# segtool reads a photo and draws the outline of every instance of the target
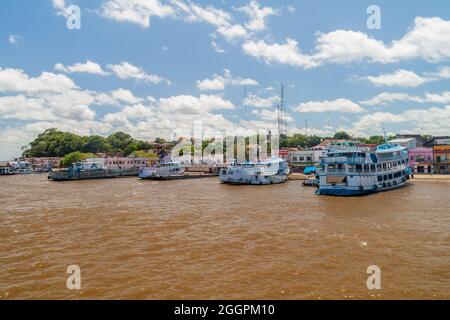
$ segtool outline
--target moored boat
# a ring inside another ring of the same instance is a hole
[[[332,144],[325,156],[321,158],[320,167],[318,174],[319,178],[319,187],[316,193],[320,195],[350,196],[367,194],[382,191],[391,190],[405,186],[407,180],[410,172],[408,161],[408,152],[405,147],[399,145],[389,144],[384,144],[379,146],[374,150],[369,150],[365,148],[360,148],[358,143],[349,141]]]
[[[18,161],[14,162],[11,162],[11,172],[15,174],[32,174],[33,172],[31,163],[27,161]]]
[[[150,179],[157,180],[170,179],[176,177],[182,177],[185,171],[185,169],[179,161],[171,161],[169,162],[165,162],[159,163],[151,167],[145,167],[140,169],[139,174],[139,178],[144,179]]]
[[[60,170],[53,170],[49,172],[48,179],[56,181],[78,180],[95,179],[101,179],[134,176],[138,175],[138,168],[122,169],[106,169],[104,163],[97,161],[85,161],[83,162],[79,162],[74,164],[70,167],[66,169]]]
[[[286,161],[280,158],[275,158],[268,161],[262,162],[252,162],[234,163],[220,171],[220,181],[224,183],[231,184],[265,185],[270,184],[277,184],[286,182],[290,171]]]
[[[318,187],[319,185],[319,179],[318,179],[315,177],[308,177],[307,179],[303,181],[303,185],[305,186]]]

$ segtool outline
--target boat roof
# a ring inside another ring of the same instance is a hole
[[[376,150],[377,153],[385,153],[397,151],[405,150],[405,147],[396,144],[386,143],[388,144],[383,144],[378,146]]]
[[[408,143],[412,141],[416,140],[416,138],[399,138],[391,140],[390,139],[389,143],[394,143],[392,144],[399,143]]]
[[[273,159],[265,161],[255,162],[246,161],[246,162],[239,163],[239,165],[265,165],[275,163],[285,162],[283,161],[286,161],[281,158],[273,158]]]

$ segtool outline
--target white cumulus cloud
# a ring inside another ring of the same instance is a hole
[[[235,10],[243,12],[249,17],[249,22],[245,24],[246,28],[252,31],[262,31],[266,29],[266,19],[270,16],[274,15],[278,15],[278,12],[274,9],[270,7],[263,7],[261,8],[260,4],[256,0],[252,0],[245,6],[237,8]]]
[[[236,86],[255,86],[259,85],[257,81],[253,79],[249,78],[234,77],[228,69],[224,69],[224,75],[222,76],[217,74],[213,75],[212,79],[206,79],[197,81],[196,84],[197,88],[202,91],[221,91],[225,89],[227,85]]]
[[[162,2],[158,0],[109,0],[104,2],[101,8],[100,13],[102,17],[120,22],[128,22],[136,24],[144,28],[148,28],[150,26],[151,18],[153,16],[161,18],[174,15],[174,11],[172,7],[168,5],[162,4]]]
[[[348,30],[338,30],[328,33],[318,33],[313,54],[306,54],[302,53],[296,41],[288,38],[284,44],[272,43],[262,40],[248,40],[243,45],[244,53],[269,63],[281,63],[306,68],[316,67],[328,63],[346,64],[358,62],[380,63],[384,64],[417,59],[422,59],[426,61],[435,63],[450,59],[450,21],[437,17],[428,18],[422,17],[416,17],[413,25],[403,37],[388,44],[373,38],[366,33]]]
[[[260,108],[268,108],[274,106],[274,104],[279,102],[280,100],[279,96],[261,97],[259,96],[254,94],[250,94],[243,100],[243,105],[248,106],[250,106]]]
[[[73,80],[64,75],[47,72],[43,72],[37,77],[30,77],[22,69],[6,68],[0,68],[0,92],[4,91],[5,92],[58,92],[77,88],[77,87]]]
[[[358,104],[347,99],[340,98],[332,101],[327,100],[323,101],[312,101],[301,103],[293,109],[296,111],[302,113],[310,112],[311,113],[331,112],[352,113],[357,113],[364,112],[364,109]]]
[[[55,70],[60,72],[69,73],[84,73],[95,74],[104,76],[108,75],[108,73],[104,71],[100,65],[98,63],[90,61],[91,60],[86,60],[86,62],[82,63],[74,63],[76,64],[70,66],[66,66],[60,63],[57,63],[54,67]]]
[[[368,76],[367,79],[372,83],[377,86],[389,86],[410,87],[416,87],[421,85],[429,81],[427,78],[422,77],[411,71],[400,69],[392,73],[388,74],[384,74],[377,76]]]
[[[145,72],[142,68],[135,66],[128,62],[123,61],[118,64],[108,64],[106,67],[120,79],[132,79],[145,82],[157,84],[161,82],[165,82],[170,86],[171,82],[157,75],[153,74],[149,74]]]

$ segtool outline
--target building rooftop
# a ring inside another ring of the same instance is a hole
[[[400,138],[398,139],[394,139],[389,141],[389,143],[407,143],[415,140],[415,138]]]

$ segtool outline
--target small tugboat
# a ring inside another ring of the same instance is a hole
[[[364,148],[360,148],[358,142],[347,141],[332,144],[325,156],[321,158],[320,167],[318,174],[319,178],[319,187],[315,194],[322,195],[347,196],[363,195],[381,191],[387,191],[405,186],[406,181],[409,177],[410,172],[408,157],[408,152],[405,147],[398,145],[387,143],[379,146],[374,150],[369,150]]]
[[[178,177],[182,177],[185,170],[180,161],[171,161],[169,162],[163,162],[151,167],[145,167],[139,170],[139,178],[144,179],[160,180],[171,179]]]
[[[97,161],[84,161],[82,162],[77,162],[67,169],[59,170],[51,170],[48,176],[48,179],[56,181],[78,180],[93,179],[101,179],[134,176],[138,175],[138,168],[122,169],[106,169],[104,163]]]
[[[16,174],[13,170],[13,168],[9,162],[5,161],[0,161],[0,175],[12,175]]]
[[[219,175],[221,182],[229,184],[265,185],[283,183],[287,181],[290,170],[286,161],[280,158],[274,158],[269,161],[263,162],[246,162],[238,164],[234,163],[226,168],[221,170]]]
[[[305,180],[303,182],[303,186],[318,187],[319,185],[319,179],[318,179],[314,176],[310,176],[312,177],[309,177]]]
[[[31,163],[26,161],[18,161],[12,163],[12,167],[11,171],[16,174],[32,174],[33,172]]]

